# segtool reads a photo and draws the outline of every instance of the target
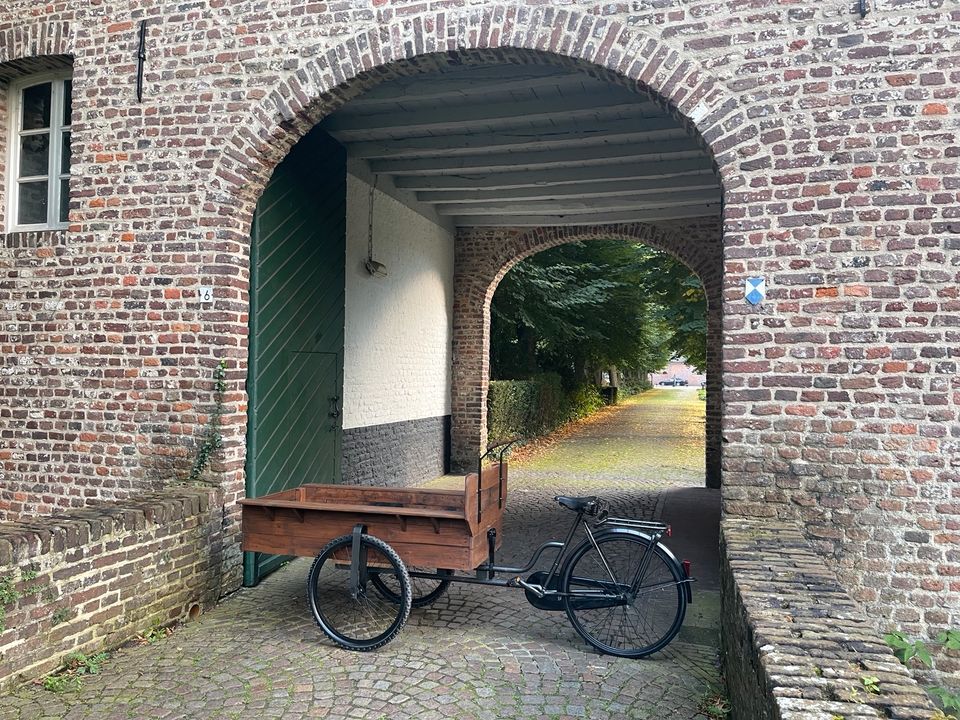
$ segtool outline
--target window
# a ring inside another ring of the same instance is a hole
[[[8,229],[15,231],[66,227],[69,205],[69,192],[72,82],[69,74],[60,73],[29,77],[11,84],[9,97],[12,123],[10,138],[10,159],[8,175]]]

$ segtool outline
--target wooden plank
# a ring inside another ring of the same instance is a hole
[[[467,561],[469,569],[474,569],[488,560],[488,549],[485,532],[484,534],[476,536],[475,541],[471,546],[469,550],[469,560]],[[497,531],[497,538],[495,546],[498,550],[502,546],[503,538],[502,517],[490,526]]]
[[[641,96],[627,102],[620,99],[611,104],[609,92],[588,92],[570,98],[560,97],[544,101],[539,99],[498,103],[460,104],[419,109],[400,113],[395,112],[361,115],[351,113],[345,108],[323,120],[319,126],[342,142],[400,137],[411,137],[437,133],[462,133],[474,129],[485,131],[500,127],[524,127],[539,122],[548,122],[558,117],[566,121],[574,119],[635,118],[662,116],[663,112],[655,103],[641,100]]]
[[[579,167],[635,162],[644,159],[652,160],[681,159],[703,156],[706,152],[691,138],[682,139],[642,143],[616,144],[586,147],[580,146],[531,151],[491,153],[465,156],[430,158],[411,158],[370,161],[371,171],[376,174],[407,175],[431,175],[454,174],[465,172],[489,172],[552,167],[556,166]]]
[[[277,500],[263,504],[274,510],[285,509],[296,511],[316,512],[357,513],[388,516],[393,515],[401,515],[412,517],[459,519],[463,519],[463,510],[445,510],[437,508],[410,507],[386,505],[380,506],[369,504],[354,504],[323,502],[308,502]]]
[[[630,211],[612,211],[593,214],[547,215],[514,215],[504,216],[470,215],[454,216],[454,222],[459,227],[520,227],[598,225],[628,222],[649,222],[698,217],[719,217],[721,208],[719,203],[715,205],[683,207]]]
[[[674,140],[688,137],[687,132],[668,116],[622,120],[609,120],[584,126],[565,122],[559,118],[546,125],[533,128],[506,128],[495,131],[477,131],[466,133],[352,142],[348,146],[350,157],[364,159],[456,156],[493,152],[556,149],[572,145],[580,147],[595,146],[617,143]]]
[[[690,205],[720,203],[721,197],[719,188],[711,190],[702,190],[686,192],[679,191],[653,195],[631,195],[580,200],[566,199],[561,205],[555,201],[520,201],[512,202],[513,198],[508,198],[501,202],[485,204],[467,203],[442,205],[437,208],[438,213],[444,215],[508,215],[557,214],[558,208],[562,208],[563,214],[586,213],[595,213],[601,210],[631,210],[672,207]]]
[[[344,516],[319,524],[308,522],[302,525],[277,523],[244,530],[243,549],[286,555],[291,554],[290,548],[301,548],[294,554],[302,556],[315,556],[334,538],[350,535],[357,519]],[[365,523],[368,534],[377,537],[392,546],[421,546],[427,551],[437,553],[467,550],[475,543],[473,536],[467,532],[465,523],[461,527],[462,532],[456,533],[439,521],[441,531],[437,534],[430,526],[411,529],[409,523],[406,531],[401,531],[398,524],[385,524]],[[449,567],[449,565],[435,565],[435,567]]]
[[[701,158],[657,161],[620,165],[507,172],[452,176],[398,176],[395,180],[395,185],[402,189],[421,190],[506,189],[529,187],[542,187],[553,185],[578,184],[591,181],[664,178],[713,172],[712,160],[705,156]]]
[[[435,508],[454,511],[462,511],[463,503],[463,492],[458,490],[438,490],[414,488],[380,488],[361,486],[327,485],[308,487],[308,498],[311,502],[320,503],[330,502],[352,504],[374,504],[415,507]]]
[[[422,499],[423,502],[442,501],[451,497],[462,495],[461,491],[448,488],[440,489],[401,487],[389,487],[354,485],[319,484],[319,485],[308,486],[308,493],[311,497],[335,499],[345,497],[363,497],[388,499],[393,498],[406,500],[412,498]]]
[[[389,543],[398,553],[405,564],[420,567],[471,571],[486,558],[485,549],[481,555],[479,549],[475,550],[470,546],[429,545],[396,541]],[[270,552],[287,556],[316,557],[327,543],[318,543],[309,538],[293,536],[286,539],[252,533],[244,536],[243,549],[247,551]],[[483,557],[479,562],[474,562],[475,557]]]
[[[307,502],[314,504],[328,502],[351,504],[376,503],[385,504],[389,503],[414,506],[431,507],[453,510],[462,508],[463,491],[444,489],[407,488],[397,488],[351,485],[317,484],[303,484]],[[240,504],[257,505],[268,505],[274,500],[294,500],[291,490],[255,498],[245,498],[240,500]]]
[[[408,106],[429,101],[461,101],[485,95],[495,95],[538,88],[555,87],[566,90],[582,90],[584,86],[601,86],[601,82],[581,72],[564,70],[555,66],[543,65],[509,66],[497,65],[453,70],[435,74],[394,78],[348,102],[350,108],[365,111],[373,109],[388,110],[399,103]]]
[[[477,490],[478,486],[478,475],[475,473],[470,473],[465,476],[465,485],[463,494],[464,498],[464,515],[470,531],[471,535],[476,536],[479,528],[477,508],[478,504]]]
[[[327,540],[350,532],[357,523],[366,524],[372,534],[387,536],[406,541],[421,539],[429,544],[449,541],[455,544],[462,544],[469,535],[467,524],[463,517],[456,518],[407,515],[406,530],[402,529],[397,513],[386,514],[354,511],[347,512],[286,508],[269,508],[275,512],[275,518],[270,520],[261,508],[244,507],[242,519],[244,524],[243,530],[264,535],[282,536],[288,534],[304,537],[323,537]],[[295,512],[303,513],[304,521],[300,521]],[[438,540],[437,535],[445,536]]]
[[[552,200],[565,201],[570,198],[612,197],[629,195],[662,194],[668,187],[671,192],[697,190],[719,189],[719,181],[713,173],[705,173],[673,177],[666,181],[662,179],[619,180],[611,181],[606,180],[548,187],[513,188],[508,194],[500,190],[441,190],[416,192],[418,201],[434,204],[440,213],[440,205],[459,203],[517,202],[527,200]]]

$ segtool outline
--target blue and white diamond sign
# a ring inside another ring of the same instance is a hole
[[[761,277],[752,277],[746,278],[745,285],[745,299],[752,305],[757,305],[765,299],[766,290],[765,289],[765,279]]]

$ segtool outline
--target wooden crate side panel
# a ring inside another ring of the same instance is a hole
[[[313,510],[298,511],[283,509],[272,510],[248,505],[243,511],[243,549],[289,555],[314,556],[333,538],[351,533],[358,522],[367,526],[367,532],[395,547],[421,545],[426,549],[419,555],[428,555],[434,562],[448,554],[459,569],[468,560],[471,537],[466,522],[450,519],[404,518],[391,516],[328,512]],[[435,567],[455,567],[451,563]]]
[[[470,473],[465,477],[464,508],[466,519],[474,535],[485,534],[487,529],[496,525],[502,516],[503,509],[500,505],[500,465],[495,463],[484,468],[479,476],[475,473]],[[503,463],[503,505],[505,508],[507,493],[507,465]],[[478,520],[478,504],[480,504],[480,516]],[[481,483],[479,492],[477,486]]]
[[[473,537],[471,545],[469,549],[469,569],[471,570],[488,561],[488,547],[486,534],[487,527],[483,533],[478,534]],[[502,518],[498,518],[497,522],[491,525],[497,532],[496,544],[495,547],[499,550],[503,542]]]
[[[259,502],[261,501],[265,502],[269,500],[295,501],[300,498],[299,488],[291,488],[284,490],[275,492],[268,495],[261,496],[257,498],[244,498],[239,501],[243,504],[246,502],[255,500]]]
[[[471,571],[476,567],[471,558],[471,549],[464,547],[457,547],[430,545],[415,543],[395,542],[390,544],[407,566],[434,569],[447,569],[465,571]],[[310,539],[293,537],[285,538],[285,544],[278,549],[277,538],[272,536],[268,537],[253,534],[244,543],[244,549],[305,557],[316,557],[326,543],[316,546]],[[486,558],[485,552],[481,557]]]
[[[463,492],[456,490],[436,490],[413,488],[385,488],[350,485],[326,485],[312,484],[303,486],[306,495],[305,500],[312,503],[370,504],[395,505],[399,507],[407,507],[434,508],[451,511],[463,511],[464,501]]]

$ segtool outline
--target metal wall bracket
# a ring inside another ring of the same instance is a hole
[[[137,72],[136,95],[138,102],[142,102],[143,96],[143,85],[144,65],[146,58],[146,48],[145,50],[147,21],[143,19],[140,23],[139,34],[139,41],[137,55]]]

